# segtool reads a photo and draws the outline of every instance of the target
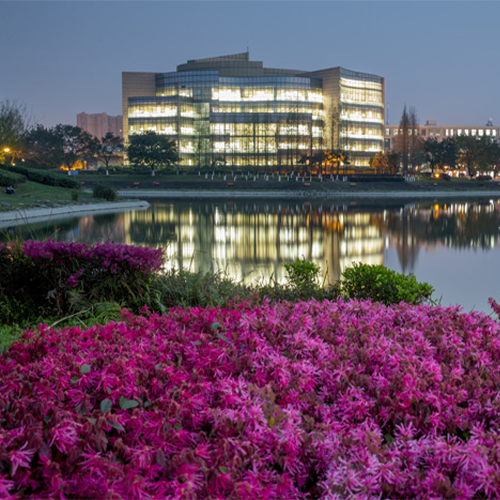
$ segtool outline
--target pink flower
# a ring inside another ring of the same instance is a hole
[[[28,443],[26,442],[20,449],[11,451],[9,454],[9,457],[12,465],[12,469],[11,476],[15,475],[16,471],[17,471],[18,467],[29,468],[30,461],[31,461],[34,455],[36,450],[26,450]]]

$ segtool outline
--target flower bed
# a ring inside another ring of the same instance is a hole
[[[25,334],[27,343],[16,343],[0,361],[0,497],[44,498],[189,498],[276,499],[370,497],[403,498],[498,498],[500,490],[500,366],[500,324],[480,313],[464,314],[455,308],[401,305],[387,306],[360,301],[344,302],[311,301],[226,309],[172,309],[168,315],[143,317],[124,314],[124,321],[83,330],[76,328],[57,330],[43,326]]]
[[[131,302],[142,295],[151,275],[163,267],[164,257],[164,250],[146,247],[118,244],[58,242],[49,239],[44,241],[31,241],[0,244],[0,313],[13,323],[19,321],[18,316],[40,313],[46,315],[68,313],[78,303],[87,304],[99,300]],[[20,315],[17,305],[25,309]]]

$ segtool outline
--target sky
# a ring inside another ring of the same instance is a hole
[[[307,71],[338,66],[385,77],[389,124],[399,123],[404,104],[415,107],[420,123],[432,120],[444,125],[485,125],[490,117],[495,125],[500,125],[500,45],[498,35],[500,1],[274,1],[60,1],[0,1],[1,24],[0,35],[0,101],[13,100],[25,104],[35,122],[50,126],[63,123],[76,125],[76,116],[79,112],[121,114],[121,73],[125,71],[169,72],[188,60],[249,51],[251,60],[263,61],[265,67],[288,68]]]

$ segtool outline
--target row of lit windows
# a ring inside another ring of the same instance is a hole
[[[311,146],[310,142],[278,142],[278,144],[272,141],[260,141],[256,142],[252,141],[247,139],[236,140],[227,142],[223,141],[214,141],[213,146],[213,152],[218,153],[275,153],[278,149],[283,150],[309,150]]]
[[[221,88],[212,89],[212,100],[236,102],[241,101],[293,101],[323,103],[323,97],[321,92],[313,91],[307,91],[289,88],[290,89],[258,88],[252,88],[246,87],[242,88],[234,87]]]
[[[243,137],[275,137],[277,133],[280,136],[292,136],[303,137],[301,136],[320,138],[324,135],[321,127],[312,127],[311,129],[306,125],[282,125],[278,127],[276,124],[263,124],[253,127],[251,125],[237,124],[211,124],[210,135],[225,135]],[[205,132],[194,126],[190,125],[181,126],[178,131],[176,124],[157,124],[131,123],[129,129],[129,134],[134,134],[143,133],[149,131],[154,131],[160,134],[173,135],[208,135],[208,130]]]
[[[379,131],[374,132],[370,130],[363,130],[359,129],[357,130],[351,130],[347,132],[340,132],[340,137],[346,137],[350,139],[368,139],[372,141],[381,141],[384,139]]]
[[[382,113],[373,111],[364,111],[356,110],[354,111],[350,110],[348,111],[342,111],[340,115],[341,119],[348,121],[360,122],[375,123],[384,124]]]
[[[374,91],[366,90],[367,91],[351,89],[344,88],[341,93],[341,101],[348,103],[365,103],[374,104],[382,106],[383,102],[382,93]]]
[[[366,81],[355,79],[350,79],[341,77],[340,81],[341,85],[344,85],[352,88],[365,89],[382,90],[382,83],[375,82],[371,81]]]
[[[323,112],[321,109],[302,106],[287,105],[265,106],[244,106],[237,104],[215,105],[211,108],[213,113],[229,113],[233,114],[244,113],[269,113],[292,114],[311,114],[313,120],[321,120],[323,116]]]
[[[291,124],[261,123],[257,124],[211,123],[210,127],[212,134],[221,135],[251,136],[255,135],[262,136],[274,136],[277,132],[281,135],[312,135],[314,137],[322,137],[322,127],[311,127],[307,124]]]
[[[448,137],[464,135],[469,136],[485,136],[496,137],[498,133],[496,129],[486,128],[488,129],[459,129],[455,128],[451,129],[436,129],[408,129],[408,135],[419,135],[419,131],[421,136],[439,137],[443,134]],[[386,128],[386,135],[389,136],[393,135],[398,136],[398,129],[392,129]],[[401,134],[404,132],[401,128]]]

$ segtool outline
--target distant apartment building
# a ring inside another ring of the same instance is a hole
[[[110,132],[114,135],[123,138],[123,120],[122,116],[108,116],[106,113],[92,114],[81,113],[77,115],[77,126],[92,135],[100,139],[106,135],[106,133]]]
[[[422,139],[425,140],[432,138],[436,139],[440,141],[450,137],[454,137],[462,135],[473,136],[489,136],[500,142],[500,127],[496,126],[489,120],[485,126],[450,126],[438,125],[436,120],[428,120],[425,125],[418,125],[413,132]],[[394,149],[400,129],[400,125],[385,125],[385,149],[390,151]]]
[[[151,131],[166,135],[177,143],[181,165],[201,167],[219,162],[225,165],[264,168],[271,167],[293,167],[302,157],[327,149],[340,149],[348,151],[351,165],[368,166],[371,158],[384,147],[384,78],[339,67],[309,72],[290,69],[265,68],[261,61],[250,61],[249,52],[189,61],[178,66],[175,72],[162,73],[124,72],[122,76],[124,139],[131,135]]]

